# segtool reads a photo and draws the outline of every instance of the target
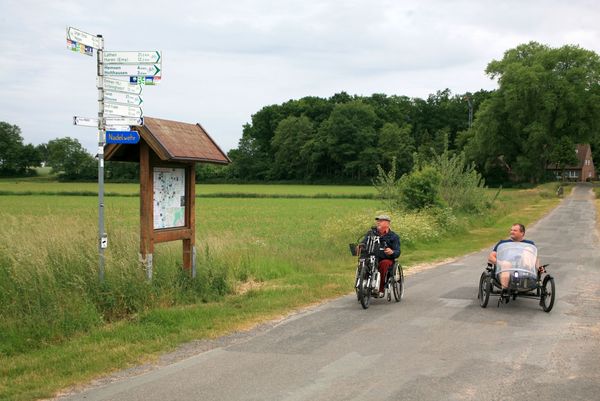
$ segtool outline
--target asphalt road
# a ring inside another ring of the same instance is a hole
[[[469,255],[454,262],[408,276],[404,301],[398,304],[377,299],[364,311],[353,296],[346,296],[245,335],[233,336],[213,344],[214,348],[179,362],[69,396],[62,400],[203,400],[473,400],[600,400],[600,246],[595,226],[595,211],[590,187],[580,186],[562,204],[528,231],[526,236],[537,243],[543,263],[550,263],[548,270],[556,279],[557,300],[551,313],[544,313],[535,299],[519,299],[498,307],[494,297],[486,309],[480,307],[476,297],[479,277],[484,267],[487,251]]]

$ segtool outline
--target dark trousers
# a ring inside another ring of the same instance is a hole
[[[385,282],[387,278],[387,273],[389,268],[393,265],[394,261],[395,260],[389,259],[383,259],[379,261],[378,269],[380,273],[380,282],[379,291],[382,292],[384,291]]]

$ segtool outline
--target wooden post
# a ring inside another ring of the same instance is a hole
[[[192,165],[186,167],[186,197],[185,224],[190,232],[190,237],[183,239],[183,267],[190,272],[192,276],[195,276],[195,254],[194,250],[195,242],[195,171],[193,163]]]
[[[152,277],[152,260],[154,247],[153,240],[153,179],[150,162],[150,153],[148,144],[144,141],[140,141],[140,146],[140,260],[144,265],[146,269],[146,274],[149,281]]]

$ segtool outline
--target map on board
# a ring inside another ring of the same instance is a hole
[[[153,183],[154,193],[153,200],[154,220],[154,229],[159,229],[185,226],[185,169],[181,168],[174,168],[154,167],[153,172]]]

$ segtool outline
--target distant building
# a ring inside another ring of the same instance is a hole
[[[566,180],[571,181],[583,182],[597,179],[596,172],[592,157],[591,148],[589,144],[577,144],[575,150],[578,162],[577,165],[567,166],[564,169],[564,173]],[[547,170],[552,171],[558,180],[562,179],[561,173],[563,172],[563,168],[559,168],[554,164],[547,166]]]

